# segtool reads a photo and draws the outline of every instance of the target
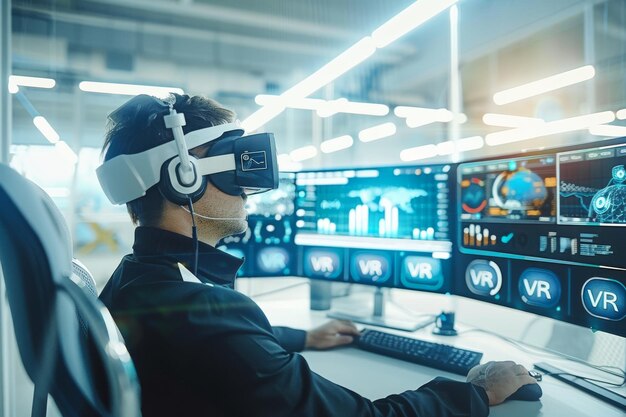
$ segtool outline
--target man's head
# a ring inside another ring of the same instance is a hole
[[[121,154],[136,154],[173,140],[173,135],[171,129],[166,128],[163,117],[170,112],[160,101],[145,96],[138,100],[133,100],[115,112],[115,117],[111,117],[107,131],[103,150],[105,162]],[[145,226],[160,227],[180,232],[189,233],[191,229],[190,215],[163,197],[157,184],[146,191],[146,195],[126,203],[133,223]],[[208,98],[197,96],[192,97],[174,94],[175,101],[173,106],[176,111],[185,115],[186,124],[183,128],[184,134],[200,129],[232,122],[235,117],[234,113]],[[193,206],[199,215],[216,218],[245,218],[244,201],[242,196],[231,196],[220,191],[209,182],[205,195]],[[243,231],[246,226],[245,221],[218,221],[198,218],[200,239],[208,234],[225,236]],[[190,149],[190,153],[198,157],[205,157],[210,145]]]

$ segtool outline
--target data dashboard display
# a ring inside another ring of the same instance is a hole
[[[460,164],[457,169],[458,252],[454,252],[454,279],[452,293],[523,310],[626,337],[626,256],[626,240],[622,237],[626,221],[626,141],[613,140],[610,145],[575,149],[535,156]]]
[[[461,190],[461,219],[485,222],[505,222],[513,220],[520,222],[550,222],[554,220],[556,215],[556,200],[555,195],[556,181],[555,156],[543,156],[530,158],[519,158],[508,160],[492,161],[474,164],[463,164],[459,170]]]
[[[427,251],[451,251],[449,218],[450,192],[448,184],[450,165],[352,170],[301,172],[296,175],[296,244],[308,246],[320,246]]]
[[[239,276],[277,276],[292,275],[296,273],[296,259],[294,243],[294,226],[293,222],[295,191],[295,174],[289,173],[281,173],[278,189],[249,196],[246,203],[246,209],[248,213],[248,229],[240,235],[226,237],[218,244],[218,248],[240,258],[245,258],[245,262],[240,271]]]
[[[558,202],[559,224],[626,226],[626,146],[619,145],[562,153],[558,154],[559,197]]]

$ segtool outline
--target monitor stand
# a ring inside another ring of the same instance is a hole
[[[343,320],[349,320],[358,323],[393,329],[412,332],[418,329],[426,326],[434,322],[434,317],[427,317],[417,321],[413,318],[407,318],[406,320],[398,319],[389,319],[384,316],[384,308],[385,304],[383,288],[377,286],[374,295],[373,315],[363,316],[336,311],[332,311],[327,314],[328,317]]]

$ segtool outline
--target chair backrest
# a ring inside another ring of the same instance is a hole
[[[82,279],[72,273],[72,246],[69,232],[61,214],[47,194],[40,188],[7,166],[0,163],[0,262],[5,280],[9,306],[13,317],[16,340],[25,370],[34,383],[36,391],[42,387],[52,395],[63,416],[140,416],[139,387],[134,367],[120,335],[107,309],[102,305]],[[94,379],[95,374],[105,379],[105,393]],[[80,320],[86,325],[81,329]]]

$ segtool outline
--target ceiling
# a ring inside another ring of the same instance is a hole
[[[407,0],[88,0],[13,0],[13,57],[15,74],[55,77],[58,85],[52,90],[25,89],[25,93],[74,149],[84,146],[100,147],[106,114],[128,98],[85,93],[77,89],[78,82],[85,80],[135,83],[181,87],[188,93],[208,95],[237,111],[242,119],[258,109],[253,97],[261,93],[278,94],[300,81],[410,4]],[[625,78],[626,6],[622,0],[460,0],[459,5],[459,50],[464,111],[470,119],[462,128],[462,137],[492,131],[480,121],[483,113],[497,110],[490,98],[496,91],[583,65],[592,57],[598,69],[593,104],[587,87],[573,88],[555,96],[553,102],[529,102],[509,106],[503,111],[530,116],[540,114],[577,115],[587,109],[602,110],[625,104]],[[448,107],[450,44],[448,14],[442,13],[348,72],[329,87],[313,95],[326,98],[346,97],[352,100],[438,108]],[[402,122],[393,116],[382,117],[338,115],[323,120],[304,110],[289,110],[265,126],[276,133],[281,152],[343,134],[357,135],[359,129],[387,121]],[[397,163],[400,148],[447,140],[448,126],[438,123],[422,129],[411,129],[401,126],[396,137],[368,144],[359,143],[348,153],[321,156],[308,162],[312,166],[363,165],[375,154],[379,164]],[[46,143],[31,124],[28,115],[14,99],[14,143]],[[591,41],[585,41],[585,9],[593,24]],[[554,141],[580,140],[578,136],[565,136]],[[503,153],[503,149],[490,149],[484,152]]]

